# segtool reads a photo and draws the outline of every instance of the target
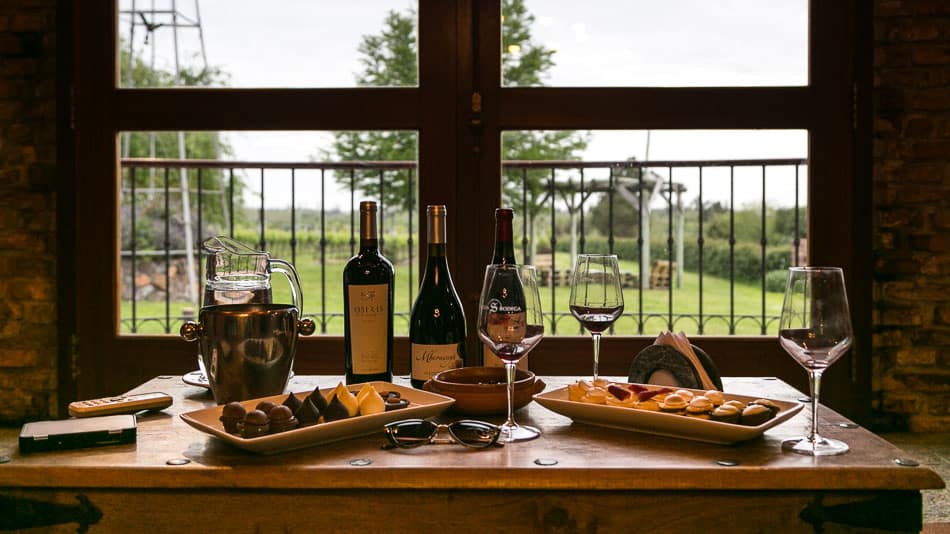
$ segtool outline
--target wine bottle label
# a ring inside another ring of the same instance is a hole
[[[415,380],[427,380],[436,374],[444,370],[456,368],[463,366],[459,343],[434,345],[428,345],[411,343],[411,378]]]
[[[375,284],[373,285],[352,285],[348,287],[349,304],[350,336],[352,359],[352,373],[357,374],[374,374],[387,372],[387,341],[389,311],[388,306],[388,284]]]

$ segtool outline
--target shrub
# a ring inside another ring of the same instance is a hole
[[[762,255],[761,244],[742,242],[736,244],[732,252],[735,280],[745,282],[760,283],[762,274]],[[705,274],[726,278],[730,277],[730,246],[727,240],[707,239],[703,245],[703,270]],[[765,272],[783,271],[789,267],[791,260],[791,246],[780,245],[767,247],[765,255]],[[615,238],[612,252],[622,259],[634,261],[639,258],[639,247],[636,238]],[[684,269],[693,272],[699,272],[699,247],[695,241],[686,241],[684,248]],[[654,238],[651,242],[651,259],[656,260],[667,260],[670,255],[667,242],[663,239]],[[607,239],[603,237],[591,237],[586,239],[584,251],[588,253],[607,253],[609,249]],[[559,254],[570,252],[570,239],[558,240],[556,247]],[[672,253],[675,259],[675,243]],[[784,277],[781,288],[784,292]]]
[[[768,272],[766,276],[766,290],[770,292],[777,292],[781,293],[785,291],[788,272],[786,268],[781,270],[773,270]]]

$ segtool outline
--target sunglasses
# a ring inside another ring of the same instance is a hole
[[[438,424],[431,421],[419,419],[411,419],[386,424],[383,428],[385,434],[391,445],[402,448],[412,448],[428,444],[446,444],[457,443],[473,449],[480,449],[490,447],[496,444],[501,432],[500,427],[489,423],[472,420],[461,420],[447,424]],[[438,438],[439,434],[445,430],[450,438]]]

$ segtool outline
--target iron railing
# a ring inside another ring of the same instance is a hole
[[[542,265],[543,254],[532,257],[532,230],[527,222],[521,224],[522,258],[531,258],[542,273],[551,334],[557,334],[559,325],[571,313],[557,310],[559,289],[567,278],[558,265],[559,224],[567,216],[578,231],[572,249],[585,253],[589,244],[587,212],[596,194],[605,197],[608,205],[606,252],[614,254],[616,245],[614,211],[617,196],[636,201],[637,213],[649,212],[651,203],[646,194],[651,189],[666,200],[666,262],[680,260],[675,271],[682,274],[685,239],[680,225],[674,238],[674,220],[683,207],[677,203],[685,188],[674,179],[674,170],[695,169],[698,174],[697,206],[704,207],[704,170],[723,168],[729,171],[729,312],[704,310],[704,209],[697,209],[698,307],[692,312],[674,311],[674,271],[666,285],[666,310],[645,309],[644,295],[648,287],[650,249],[649,228],[641,218],[636,237],[638,273],[628,273],[627,286],[636,292],[637,307],[628,306],[621,321],[632,319],[635,333],[642,335],[659,322],[668,330],[684,329],[687,322],[701,335],[714,323],[722,323],[731,335],[747,323],[763,335],[778,319],[766,310],[766,184],[769,168],[794,167],[794,233],[790,263],[799,264],[800,234],[805,222],[799,220],[801,169],[808,163],[804,158],[708,161],[507,161],[502,164],[508,196],[524,215],[541,205],[550,224],[546,245],[549,263]],[[257,247],[268,250],[264,182],[278,170],[290,172],[290,261],[296,265],[300,244],[298,236],[297,181],[306,170],[306,179],[319,181],[320,199],[315,225],[320,276],[318,312],[311,303],[306,313],[314,318],[324,334],[335,320],[342,330],[342,310],[327,309],[327,262],[331,244],[328,240],[326,181],[349,175],[349,254],[353,255],[358,242],[356,173],[378,174],[381,248],[385,249],[386,177],[397,171],[408,174],[407,195],[414,197],[416,162],[267,162],[125,158],[121,160],[122,184],[123,241],[120,253],[129,276],[123,278],[128,311],[121,316],[122,331],[136,333],[155,325],[162,331],[172,334],[177,322],[193,318],[194,309],[172,314],[172,260],[189,254],[186,248],[172,244],[171,225],[173,214],[170,199],[179,191],[172,187],[172,174],[186,168],[195,176],[196,235],[203,236],[210,226],[204,219],[206,197],[218,196],[224,221],[223,228],[229,236],[235,236],[235,211],[242,203],[235,198],[241,176],[258,181],[260,189],[257,211]],[[760,267],[761,305],[759,311],[736,310],[735,287],[735,170],[741,168],[761,169],[761,205]],[[138,310],[137,267],[145,257],[159,258],[165,274],[164,315],[141,315]],[[393,214],[406,217],[408,232],[404,241],[389,249],[406,255],[408,306],[394,315],[407,325],[414,294],[415,243],[414,238],[415,202],[407,202],[408,209],[392,207]],[[149,202],[151,216],[161,218],[161,247],[143,250],[136,233],[143,214],[138,213],[146,195],[160,195],[161,200]],[[136,185],[144,171],[161,176],[160,187]],[[214,173],[218,187],[210,190],[204,187],[206,173]],[[193,255],[199,267],[203,264],[200,247],[193,245]],[[545,192],[529,191],[530,183],[541,183]]]

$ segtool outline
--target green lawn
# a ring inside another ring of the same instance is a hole
[[[304,313],[317,321],[319,334],[323,325],[327,335],[342,335],[342,271],[345,260],[341,258],[328,259],[325,271],[321,270],[318,259],[298,256],[297,266],[304,296]],[[729,280],[705,275],[703,281],[704,335],[729,335],[730,289]],[[736,335],[760,335],[762,308],[760,286],[736,283],[734,290],[736,326]],[[696,318],[677,318],[680,314],[699,315],[699,278],[697,273],[685,272],[681,288],[674,288],[672,294],[674,329],[692,335],[699,333]],[[669,294],[667,288],[642,291],[642,334],[654,337],[659,331],[668,329],[667,314]],[[543,307],[548,313],[553,309],[558,313],[556,335],[581,335],[578,324],[568,313],[569,287],[563,287],[541,287]],[[395,329],[398,336],[408,334],[408,313],[411,306],[407,265],[397,265],[396,309]],[[137,302],[136,314],[139,324],[138,333],[165,333],[165,301]],[[614,334],[630,335],[639,333],[641,291],[629,288],[624,290],[625,312],[615,325]],[[781,308],[783,293],[766,293],[766,312],[769,334],[777,334],[776,320]],[[194,305],[186,302],[170,302],[171,333],[176,334],[181,323],[182,309],[194,309]],[[286,283],[279,274],[272,279],[275,302],[289,302],[289,293]],[[121,316],[125,321],[132,318],[132,303],[124,300],[121,305]],[[621,261],[621,271],[637,273],[638,269],[635,262]],[[568,254],[559,254],[557,263],[558,269],[569,269]],[[418,269],[414,268],[412,287],[417,287]],[[321,292],[321,280],[324,276],[326,291]],[[123,332],[131,332],[127,323],[123,323]],[[144,324],[142,318],[158,318]],[[721,318],[708,318],[712,314],[725,316]]]

